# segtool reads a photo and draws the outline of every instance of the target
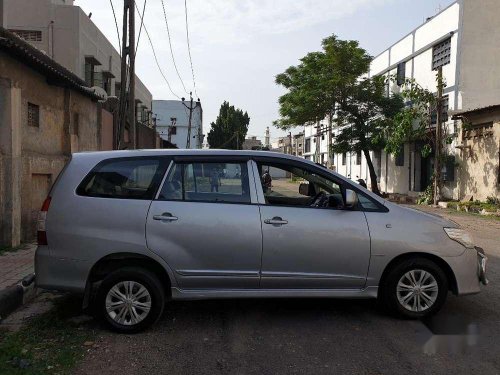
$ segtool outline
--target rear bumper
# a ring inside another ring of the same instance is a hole
[[[475,248],[473,249],[467,249],[461,256],[455,257],[449,257],[445,258],[452,269],[456,279],[457,287],[457,295],[465,295],[478,293],[481,291],[480,284],[486,285],[488,282],[486,276],[486,265],[487,259],[482,248]]]
[[[38,246],[35,255],[35,264],[36,286],[43,289],[65,291],[76,293],[84,293],[86,284],[87,277],[92,266],[91,262],[64,258],[58,258],[51,256],[48,246]]]

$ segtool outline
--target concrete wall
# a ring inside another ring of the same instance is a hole
[[[498,43],[500,39],[500,24],[499,20],[500,4],[499,0],[465,0],[463,4],[463,25],[461,39],[461,46],[459,86],[462,103],[462,108],[468,110],[493,105],[500,104],[500,49]]]
[[[114,138],[114,127],[113,114],[103,109],[102,111],[101,134],[100,150],[113,150],[114,141],[113,136]]]
[[[0,27],[4,27],[4,22],[5,24],[4,17],[4,13],[5,15],[4,8],[4,0],[0,0]]]
[[[152,149],[156,148],[156,142],[157,144],[156,135],[156,131],[153,129],[144,125],[138,123],[137,128],[137,136],[138,148],[141,149]]]
[[[171,118],[176,118],[176,134],[172,135],[171,142],[179,148],[186,148],[187,144],[187,139],[189,119],[189,112],[184,106],[182,102],[177,100],[153,100],[153,112],[157,117],[157,131],[163,139],[168,140],[168,128],[171,124]],[[201,107],[197,107],[193,112],[192,118],[191,139],[191,148],[202,148],[202,141],[198,135],[203,132],[202,115],[202,111]],[[186,105],[190,105],[186,100]]]
[[[0,51],[0,151],[1,159],[0,190],[1,245],[17,246],[19,242],[34,239],[36,218],[43,201],[48,193],[51,185],[69,158],[72,152],[88,150],[98,150],[100,140],[98,135],[101,118],[99,105],[91,99],[71,90],[47,84],[45,77],[35,72]],[[28,102],[39,106],[40,121],[38,127],[29,126],[27,115]]]

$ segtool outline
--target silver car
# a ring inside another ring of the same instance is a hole
[[[392,312],[404,317],[419,318],[436,313],[442,306],[449,290],[457,295],[479,293],[481,283],[486,284],[484,252],[473,244],[470,235],[456,224],[442,218],[390,203],[349,180],[319,165],[296,157],[270,152],[248,151],[139,150],[84,153],[75,154],[58,178],[42,208],[38,224],[38,248],[36,254],[36,282],[39,287],[84,294],[84,306],[90,306],[114,329],[121,332],[137,332],[154,323],[161,315],[167,301],[224,298],[330,297],[335,298],[377,298]]]

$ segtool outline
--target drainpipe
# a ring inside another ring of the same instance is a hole
[[[385,193],[388,193],[388,188],[387,184],[388,180],[388,154],[389,153],[385,152],[386,155],[385,160]]]
[[[52,21],[49,23],[48,32],[49,33],[48,40],[49,45],[48,48],[49,54],[52,59],[54,59],[54,21]]]
[[[409,173],[408,177],[408,181],[409,191],[412,191],[411,177],[412,173],[411,168],[412,170],[412,160],[413,156],[412,143],[408,143],[409,153],[408,152],[409,160],[408,173]]]

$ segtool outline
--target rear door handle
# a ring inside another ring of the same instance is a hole
[[[170,213],[167,212],[160,215],[154,215],[153,218],[154,220],[165,221],[163,222],[169,221],[167,222],[173,221],[177,221],[178,219],[178,217],[174,216]]]
[[[283,219],[280,217],[274,217],[271,219],[265,219],[264,222],[266,224],[274,225],[281,226],[279,225],[284,225],[288,224],[288,221]]]

